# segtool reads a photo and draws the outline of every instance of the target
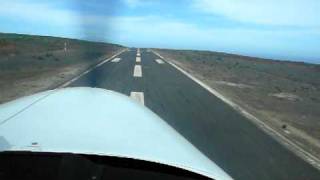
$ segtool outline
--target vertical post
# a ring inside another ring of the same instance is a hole
[[[64,45],[64,50],[66,53],[67,49],[67,42],[65,42]]]
[[[64,46],[65,58],[67,55],[67,42],[64,42]]]

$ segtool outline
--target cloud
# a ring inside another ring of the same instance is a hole
[[[320,0],[253,0],[193,0],[193,6],[197,9],[203,12],[221,16],[225,17],[229,19],[241,22],[248,23],[260,24],[264,25],[287,26],[312,27],[320,27],[319,15],[320,9]]]
[[[316,29],[298,30],[286,29],[288,30],[275,31],[271,29],[259,29],[237,28],[201,27],[194,24],[168,18],[153,16],[144,16],[142,17],[119,17],[112,23],[114,26],[113,30],[114,38],[117,42],[130,46],[143,47],[158,47],[167,48],[190,49],[194,49],[211,50],[228,52],[247,55],[271,58],[290,59],[294,60],[317,59],[320,55],[320,49],[315,45],[317,40],[312,37],[320,37],[320,33]],[[308,44],[308,47],[303,48],[303,44]]]
[[[1,32],[7,29],[11,30],[7,32],[26,33],[45,35],[62,36],[82,39],[103,41],[110,40],[110,22],[114,21],[111,16],[103,15],[99,15],[92,13],[85,13],[80,10],[76,9],[78,4],[73,5],[74,10],[58,4],[51,3],[50,1],[34,2],[14,0],[3,2],[0,7],[0,15],[1,23],[4,24],[0,30]]]
[[[35,22],[47,23],[49,22],[53,24],[60,25],[72,25],[77,22],[79,21],[78,18],[77,14],[71,11],[54,8],[53,8],[49,5],[45,3],[36,3],[28,2],[30,3],[15,1],[4,1],[6,2],[1,2],[0,10],[0,14],[2,17],[13,18],[18,18],[24,21]]]

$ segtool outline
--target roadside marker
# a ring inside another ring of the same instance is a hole
[[[133,76],[136,77],[142,77],[142,70],[141,65],[135,65],[134,69],[134,73]]]
[[[130,97],[143,105],[144,105],[144,93],[142,92],[131,92],[130,95]]]

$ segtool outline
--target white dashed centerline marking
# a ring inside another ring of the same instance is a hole
[[[141,57],[136,57],[136,62],[141,62]]]
[[[120,61],[122,59],[120,58],[115,58],[110,62],[115,62],[116,63]]]
[[[144,93],[142,92],[131,92],[130,95],[130,97],[143,105],[144,105]]]
[[[137,50],[137,56],[141,56],[139,47]]]
[[[133,76],[136,77],[142,77],[142,70],[141,65],[135,65],[134,69],[134,73]]]
[[[156,59],[156,62],[159,64],[164,64],[164,61],[160,59]]]

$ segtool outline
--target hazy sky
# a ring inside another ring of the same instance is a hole
[[[135,47],[156,47],[186,49],[195,49],[220,51],[271,58],[303,61],[320,63],[320,0],[314,0],[103,0],[1,0],[0,11],[0,31],[33,34],[59,36],[112,42]]]

